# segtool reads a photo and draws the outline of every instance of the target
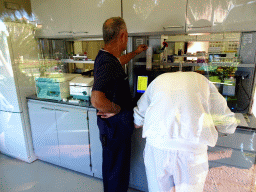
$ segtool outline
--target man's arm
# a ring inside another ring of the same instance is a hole
[[[127,63],[133,58],[137,55],[146,50],[147,50],[148,46],[147,48],[147,45],[139,45],[137,49],[134,51],[125,55],[119,57],[119,58],[121,65],[123,65]]]
[[[121,107],[118,105],[112,102],[108,99],[106,97],[104,93],[100,91],[92,91],[91,98],[91,102],[94,107],[100,111],[96,114],[99,115],[101,115],[102,118],[108,118],[112,116],[113,116],[121,111]]]

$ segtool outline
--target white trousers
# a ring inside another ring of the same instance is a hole
[[[148,183],[149,192],[202,192],[203,190],[205,181],[209,170],[208,165],[208,157],[207,152],[197,153],[183,151],[177,150],[164,150],[156,148],[146,143],[144,151],[144,162],[145,164]]]

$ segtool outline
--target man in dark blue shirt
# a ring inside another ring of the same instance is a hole
[[[128,78],[121,65],[128,63],[133,57],[147,49],[147,45],[140,45],[135,51],[122,56],[120,55],[126,48],[128,39],[128,35],[125,23],[123,19],[119,17],[114,17],[105,21],[103,28],[103,37],[105,44],[104,48],[100,50],[95,60],[94,67],[94,82],[91,99],[92,104],[97,110],[97,122],[100,132],[100,138],[103,150],[103,174],[104,192],[125,192],[128,190],[130,170],[131,140],[131,136],[134,128],[133,119],[133,105],[129,87]]]

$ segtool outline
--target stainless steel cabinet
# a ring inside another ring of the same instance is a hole
[[[220,135],[216,146],[212,148],[208,147],[209,171],[204,187],[204,191],[253,191],[254,185],[251,184],[255,182],[254,173],[255,165],[255,158],[256,154],[253,146],[254,140],[254,132],[244,131],[240,130],[236,130],[234,134],[226,136]]]
[[[256,148],[255,133],[254,131],[241,130],[237,129],[234,134],[229,134],[227,135],[220,133],[219,134],[218,140],[215,147],[209,147],[208,150],[209,158],[209,162],[210,166],[216,163],[219,163],[231,166],[239,167],[248,169],[252,167],[255,162],[256,153],[255,148]]]
[[[50,105],[46,103],[41,103],[30,101],[29,100],[28,104],[30,120],[32,136],[35,155],[40,159],[57,165],[60,165],[59,147],[58,140],[57,128],[56,126],[55,113],[54,106]]]
[[[130,178],[130,182],[129,186],[136,189],[144,191],[147,191],[148,187],[147,186],[147,181],[145,169],[143,156],[143,152],[145,145],[145,139],[142,138],[142,129],[135,129],[132,136],[131,148],[132,146],[131,155],[131,161]],[[91,149],[92,165],[92,169],[95,177],[102,178],[102,148],[100,140],[99,130],[97,124],[97,120],[96,109],[91,108],[89,109],[88,110],[89,121],[90,137]]]
[[[133,188],[144,191],[148,191],[148,186],[145,168],[144,162],[143,153],[145,146],[146,141],[143,137],[142,139],[142,129],[135,129],[132,136],[131,148],[132,146],[131,155],[131,160],[130,179],[130,186]]]
[[[64,107],[56,106],[55,109],[56,115],[56,119],[58,135],[59,148],[60,156],[61,166],[80,172],[84,173],[88,175],[93,175],[91,161],[90,152],[88,122],[87,113],[87,109],[82,109],[71,107]]]
[[[220,133],[219,136],[216,146],[238,149],[238,150],[245,151],[256,152],[256,142],[255,137],[256,135],[254,131],[241,130],[237,129],[234,134],[226,135],[224,135]]]
[[[213,148],[209,147],[208,150],[209,166],[210,168],[216,166],[216,164],[220,164],[230,166],[237,167],[245,169],[250,169],[253,165],[255,162],[255,153],[253,153],[246,151],[230,148],[219,147],[217,146]]]

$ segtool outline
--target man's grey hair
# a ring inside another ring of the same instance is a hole
[[[113,40],[117,38],[119,34],[122,29],[126,29],[126,25],[124,20],[120,17],[113,17],[106,20],[103,25],[103,37],[105,44],[107,44],[111,42]],[[111,19],[114,21],[109,24],[105,24]]]

